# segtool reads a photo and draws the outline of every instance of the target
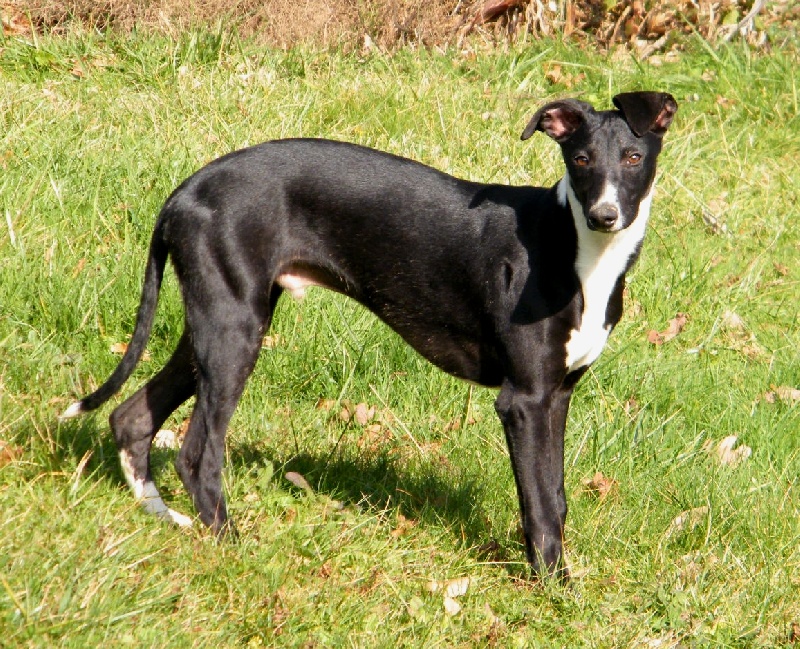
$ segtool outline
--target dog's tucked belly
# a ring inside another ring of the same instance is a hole
[[[438,327],[433,323],[412,322],[407,320],[402,323],[393,321],[391,316],[369,304],[364,304],[394,330],[410,345],[427,360],[446,372],[458,378],[487,387],[498,387],[501,381],[502,371],[496,355],[483,347],[479,338],[466,335]],[[304,298],[306,289],[312,287],[321,287],[347,294],[342,288],[333,285],[312,270],[294,268],[280,274],[276,279],[276,283],[289,293],[294,299],[300,300]]]

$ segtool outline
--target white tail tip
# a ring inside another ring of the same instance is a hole
[[[85,413],[81,402],[79,401],[72,404],[60,415],[59,420],[62,421],[74,418],[79,416]]]

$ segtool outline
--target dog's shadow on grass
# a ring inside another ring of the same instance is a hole
[[[229,471],[235,472],[243,481],[256,480],[255,469],[269,463],[276,469],[272,480],[286,492],[299,490],[284,477],[290,472],[300,473],[308,482],[314,493],[330,497],[346,506],[362,511],[387,514],[386,534],[390,535],[400,515],[416,524],[444,527],[480,560],[502,564],[512,576],[524,576],[523,545],[504,538],[507,534],[492,529],[491,518],[481,504],[488,502],[486,486],[480,475],[453,480],[451,469],[423,459],[415,463],[407,463],[387,453],[376,452],[366,453],[347,448],[334,453],[307,453],[291,454],[264,444],[233,443],[228,451]],[[79,463],[90,452],[88,467],[98,479],[125,486],[114,441],[102,418],[88,418],[82,422],[61,426],[58,450],[51,460],[54,466],[63,464],[70,458]],[[151,452],[151,461],[157,481],[177,481],[172,464],[176,456],[176,450],[155,448]],[[228,495],[229,504],[237,504],[238,495]],[[161,489],[167,503],[171,500],[169,490]]]
[[[240,444],[230,449],[229,458],[233,469],[241,474],[268,461],[275,466],[279,489],[296,490],[285,477],[288,472],[298,473],[308,482],[313,492],[332,498],[347,507],[354,507],[362,511],[387,514],[387,535],[391,533],[399,514],[418,525],[443,526],[481,561],[502,563],[511,574],[520,573],[520,557],[524,557],[523,545],[497,540],[489,516],[482,505],[488,498],[484,482],[479,475],[452,480],[452,469],[438,466],[435,461],[421,461],[411,466],[387,453],[376,452],[364,453],[348,449],[333,453],[301,453],[288,456],[282,451],[261,445]]]

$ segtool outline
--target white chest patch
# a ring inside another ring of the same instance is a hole
[[[607,341],[611,328],[606,322],[606,312],[611,293],[627,265],[630,258],[643,238],[652,200],[652,189],[641,203],[637,217],[629,227],[618,232],[604,233],[589,230],[581,207],[571,188],[567,175],[559,183],[559,199],[569,203],[578,235],[578,246],[575,268],[581,284],[583,299],[583,309],[579,328],[573,329],[566,345],[566,367],[569,372],[588,366],[599,356]],[[614,188],[606,188],[606,194],[616,195]]]

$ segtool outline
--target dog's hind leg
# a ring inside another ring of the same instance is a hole
[[[153,480],[150,468],[150,449],[153,438],[168,416],[180,405],[195,393],[195,378],[189,332],[185,330],[173,355],[164,368],[143,387],[113,411],[110,417],[111,427],[118,447],[122,469],[128,483],[146,511],[183,526],[191,525],[191,519],[167,507],[160,495]]]
[[[180,451],[176,465],[179,475],[192,498],[201,520],[216,532],[230,531],[222,486],[222,475],[227,427],[260,351],[263,335],[270,323],[273,308],[281,292],[280,287],[273,287],[267,305],[259,305],[255,308],[246,300],[217,293],[211,301],[203,300],[195,313],[190,312],[186,314],[202,324],[193,328],[192,342],[197,372],[197,397],[187,433]]]

